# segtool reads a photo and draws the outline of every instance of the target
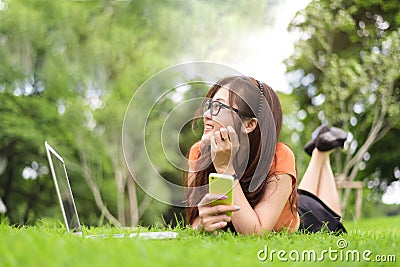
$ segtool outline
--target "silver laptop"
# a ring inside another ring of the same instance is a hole
[[[67,231],[76,235],[82,235],[82,228],[80,224],[79,218],[69,181],[67,172],[63,158],[45,141],[45,145],[48,159],[51,172],[54,182],[62,212]],[[115,234],[111,235],[109,234],[89,235],[85,236],[86,238],[109,237],[119,238],[128,237],[137,237],[145,239],[170,239],[178,237],[178,233],[170,231],[163,231],[159,232],[147,232],[123,234]]]

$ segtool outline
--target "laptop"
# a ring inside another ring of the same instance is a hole
[[[82,228],[80,223],[78,214],[70,185],[66,168],[63,158],[53,149],[46,140],[45,146],[50,168],[54,182],[65,225],[68,233],[82,236]],[[172,239],[177,237],[178,233],[170,231],[162,231],[158,232],[146,232],[122,234],[108,234],[86,235],[85,238],[105,238],[109,237],[118,238],[122,238],[127,237],[132,238],[136,237],[146,239]]]

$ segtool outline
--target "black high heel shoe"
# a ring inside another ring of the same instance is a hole
[[[325,133],[329,131],[330,129],[331,128],[325,125],[321,125],[323,126],[319,126],[317,129],[316,128],[312,134],[312,139],[306,144],[304,148],[305,152],[311,156],[312,155],[312,151],[316,148],[316,141],[320,135]]]
[[[332,127],[328,131],[324,133],[319,135],[315,143],[316,148],[321,151],[328,151],[338,147],[343,147],[346,140],[347,140],[348,135],[349,134],[340,128]]]

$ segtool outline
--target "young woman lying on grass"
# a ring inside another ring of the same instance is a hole
[[[282,109],[277,94],[267,85],[252,78],[243,76],[224,77],[211,87],[206,96],[201,111],[204,123],[204,132],[201,140],[192,146],[189,153],[189,164],[190,170],[185,179],[188,189],[186,193],[188,205],[186,212],[188,224],[200,231],[215,232],[219,229],[229,229],[240,234],[260,234],[273,231],[283,231],[294,232],[300,230],[315,232],[325,229],[338,233],[346,231],[341,222],[340,208],[329,156],[335,147],[342,147],[347,137],[347,133],[337,128],[324,126],[317,129],[313,134],[313,138],[306,146],[306,150],[311,156],[310,164],[297,189],[297,174],[293,152],[286,144],[278,141],[282,124]],[[234,205],[221,205],[211,206],[210,202],[227,197],[225,196],[208,194],[208,177],[210,173],[231,174],[235,179],[233,192],[234,196]],[[226,215],[229,210],[233,212],[231,216]]]

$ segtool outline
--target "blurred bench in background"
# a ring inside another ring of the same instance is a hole
[[[360,181],[346,181],[346,178],[342,175],[338,175],[335,177],[338,194],[340,200],[341,200],[346,189],[355,190],[355,210],[354,215],[355,213],[355,219],[358,220],[361,216],[362,207],[363,193],[363,183]]]

